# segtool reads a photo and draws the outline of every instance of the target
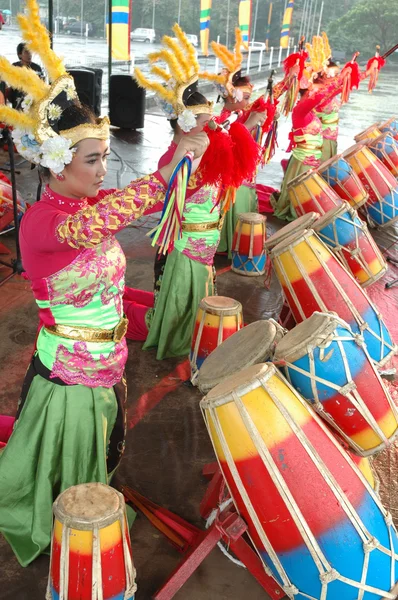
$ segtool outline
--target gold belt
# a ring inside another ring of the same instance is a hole
[[[218,229],[219,228],[220,220],[218,220],[214,222],[200,223],[190,223],[182,222],[182,231],[191,232],[200,232]]]
[[[94,342],[110,342],[118,343],[122,341],[126,334],[128,325],[128,318],[122,318],[114,329],[110,330],[95,328],[70,326],[66,325],[56,325],[46,326],[45,330],[50,333],[64,338],[77,341]]]

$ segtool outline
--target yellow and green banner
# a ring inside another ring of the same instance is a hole
[[[241,0],[239,4],[239,27],[242,33],[242,38],[245,46],[248,47],[248,44],[250,35],[251,13],[251,0]]]
[[[115,60],[128,61],[130,60],[130,33],[131,11],[131,0],[112,0],[112,56]],[[109,20],[107,16],[107,38],[109,41]]]
[[[201,47],[202,53],[206,56],[208,56],[209,38],[210,20],[211,14],[212,0],[201,0],[200,11],[200,33]]]
[[[288,48],[289,42],[290,28],[292,20],[293,11],[294,5],[294,0],[289,0],[284,14],[281,32],[280,43],[281,48]]]

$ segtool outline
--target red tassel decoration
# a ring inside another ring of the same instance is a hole
[[[233,150],[234,164],[232,185],[236,188],[240,187],[245,180],[251,181],[255,177],[257,166],[261,157],[261,148],[254,140],[245,126],[236,122],[230,126],[229,133],[233,142]]]
[[[359,65],[353,60],[345,65],[342,70],[342,73],[348,73],[344,79],[342,95],[342,102],[345,103],[349,101],[351,91],[354,89],[358,89],[361,79]]]
[[[367,66],[367,72],[369,72],[369,77],[368,90],[370,94],[375,88],[377,84],[379,71],[385,64],[385,59],[379,55],[379,51],[380,47],[378,45],[376,48],[376,55],[368,61]],[[378,63],[375,65],[374,63]]]
[[[233,148],[234,144],[230,135],[220,129],[213,130],[206,126],[204,130],[209,137],[210,143],[200,162],[200,172],[203,185],[216,185],[220,184],[228,187],[231,183],[233,176],[234,161],[233,152]]]

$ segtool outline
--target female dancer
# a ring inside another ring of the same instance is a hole
[[[35,0],[27,0],[28,14],[20,18],[22,31],[32,50],[40,54],[53,83],[48,86],[27,70],[12,67],[3,57],[0,61],[0,75],[7,83],[30,95],[33,100],[29,112],[18,112],[0,107],[0,119],[17,128],[14,138],[20,153],[43,168],[48,183],[40,202],[29,209],[21,224],[21,246],[23,262],[39,309],[40,325],[35,351],[24,382],[15,426],[6,446],[0,453],[0,530],[11,545],[20,563],[25,566],[49,547],[52,523],[52,504],[56,496],[69,486],[92,481],[107,483],[121,456],[124,446],[124,415],[123,372],[127,357],[125,337],[126,322],[121,311],[126,258],[113,235],[163,197],[174,166],[189,150],[200,157],[208,143],[205,134],[187,136],[178,147],[171,162],[156,173],[132,182],[125,188],[109,194],[100,190],[106,171],[106,157],[109,151],[109,120],[97,119],[79,105],[73,79],[67,75],[62,62],[53,52],[45,28],[41,25]],[[90,206],[84,198],[97,196],[98,202]]]

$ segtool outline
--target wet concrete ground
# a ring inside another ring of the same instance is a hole
[[[198,526],[205,526],[199,515],[199,505],[206,488],[206,481],[200,473],[204,465],[215,459],[199,408],[200,392],[184,383],[189,373],[187,362],[182,359],[155,360],[155,351],[142,352],[139,342],[129,342],[129,357],[127,366],[129,425],[125,457],[114,481],[114,485],[126,484]],[[30,291],[29,283],[15,276],[0,291],[0,413],[14,415],[22,381],[32,351],[37,325],[37,310]],[[148,114],[143,132],[114,131],[106,187],[123,186],[133,179],[156,169],[157,160],[167,146],[171,137],[168,126],[160,116]],[[216,548],[174,598],[184,600],[266,599],[267,595],[246,571],[234,565]],[[132,528],[132,540],[139,587],[136,600],[149,600],[179,562],[179,553],[140,515]],[[6,542],[0,537],[0,597],[4,600],[43,600],[45,593],[49,561],[47,556],[42,556],[26,569],[20,567]],[[218,278],[218,294],[230,296],[242,301],[245,322],[278,316],[282,303],[279,284],[273,279],[269,290],[264,287],[263,277],[247,278],[224,271]],[[152,270],[154,251],[145,235],[157,220],[152,215],[117,235],[128,258],[126,284],[148,290],[152,289]],[[396,84],[386,78],[382,83],[383,92],[371,98],[361,91],[342,112],[342,150],[353,142],[353,135],[373,122],[390,116],[388,100],[396,99]],[[288,124],[281,124],[280,149],[274,161],[258,176],[261,183],[278,186],[281,174],[279,162],[286,144]],[[36,175],[25,163],[19,166],[18,187],[27,202],[35,197]],[[230,264],[225,257],[216,257],[216,266],[219,271]],[[0,241],[13,248],[12,233],[0,237]],[[269,233],[281,225],[269,218]],[[152,391],[156,385],[161,399],[156,405]],[[0,279],[9,272],[0,266]],[[6,159],[1,156],[0,166]]]

